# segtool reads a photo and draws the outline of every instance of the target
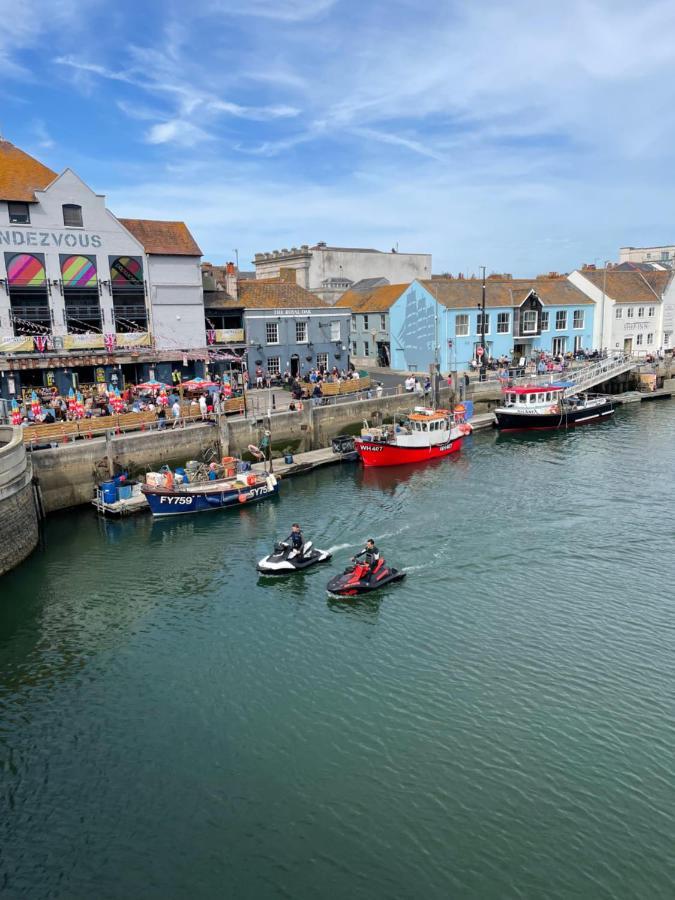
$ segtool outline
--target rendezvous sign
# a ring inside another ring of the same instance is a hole
[[[0,245],[13,248],[24,247],[82,248],[100,248],[102,244],[102,237],[98,234],[88,234],[81,232],[57,232],[49,231],[0,229]]]

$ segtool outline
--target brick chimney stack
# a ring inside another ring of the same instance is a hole
[[[225,288],[228,295],[234,299],[238,299],[238,272],[234,262],[227,262],[225,269]]]

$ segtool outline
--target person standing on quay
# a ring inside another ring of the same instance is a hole
[[[202,420],[205,421],[207,418],[207,404],[206,395],[202,394],[199,398],[199,407]]]
[[[180,424],[181,416],[181,408],[180,403],[177,398],[172,405],[173,429],[174,429]]]

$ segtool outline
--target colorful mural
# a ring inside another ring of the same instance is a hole
[[[36,256],[28,254],[17,254],[7,259],[7,271],[9,284],[14,286],[35,287],[41,287],[45,285],[46,281],[46,277],[44,261]]]
[[[64,287],[96,287],[97,283],[97,275],[95,262],[93,258],[77,255],[73,256],[61,257],[61,266],[62,278]]]
[[[121,257],[111,258],[110,267],[112,284],[118,286],[142,285],[143,279],[142,263],[139,257]]]

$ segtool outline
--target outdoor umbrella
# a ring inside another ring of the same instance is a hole
[[[183,382],[183,388],[189,391],[192,390],[204,390],[208,388],[217,386],[217,383],[210,380],[198,377]]]
[[[36,392],[32,390],[31,399],[31,410],[33,414],[36,418],[40,414],[41,408],[40,402]]]
[[[11,419],[12,425],[17,426],[21,424],[22,418],[21,411],[17,402],[15,399],[13,399],[11,409]]]
[[[165,390],[168,386],[167,384],[154,380],[150,380],[136,385],[136,388],[142,390],[147,390],[156,391]]]

